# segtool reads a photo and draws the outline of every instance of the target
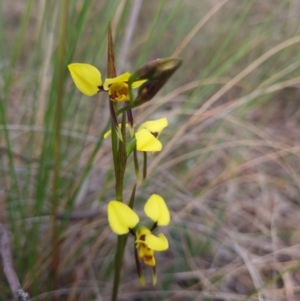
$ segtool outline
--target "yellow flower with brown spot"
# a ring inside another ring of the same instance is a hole
[[[153,194],[147,201],[144,208],[145,213],[154,223],[151,229],[142,226],[135,230],[136,227],[139,222],[139,217],[129,206],[121,202],[115,201],[110,201],[108,205],[108,220],[110,227],[114,233],[120,235],[129,233],[129,232],[135,236],[135,255],[138,274],[142,283],[144,283],[144,277],[139,260],[147,265],[152,266],[153,270],[153,285],[156,285],[156,262],[154,254],[154,251],[164,251],[168,249],[169,245],[168,241],[164,234],[155,235],[151,232],[158,226],[167,226],[170,222],[170,214],[167,206],[163,198],[157,194]]]
[[[111,101],[129,101],[128,82],[129,78],[131,74],[127,72],[114,78],[108,78],[102,83],[101,73],[97,68],[92,65],[83,63],[73,63],[68,65],[69,70],[73,80],[77,88],[84,94],[88,96],[92,96],[96,94],[101,91],[105,91],[109,94]],[[141,80],[133,83],[131,88],[137,88],[141,86],[146,80]]]
[[[135,134],[136,144],[136,148],[138,151],[149,152],[154,152],[161,151],[162,149],[162,145],[158,138],[161,133],[168,125],[168,121],[166,117],[164,117],[159,119],[145,122],[140,125]],[[111,134],[111,129],[104,134],[104,139],[107,139]],[[126,127],[128,127],[128,124],[126,124]]]
[[[165,128],[168,126],[168,121],[166,117],[155,120],[149,121],[142,123],[135,134],[136,142],[136,146],[138,151],[151,152],[161,151],[162,149],[162,145],[158,138],[160,134],[163,130]]]

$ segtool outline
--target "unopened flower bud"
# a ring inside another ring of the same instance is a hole
[[[164,85],[173,74],[180,66],[183,60],[176,58],[169,58],[165,59],[158,59],[144,65],[131,75],[129,82],[131,83],[135,82],[139,80],[148,80],[140,86],[137,97],[134,102],[141,104],[150,100],[151,100]]]

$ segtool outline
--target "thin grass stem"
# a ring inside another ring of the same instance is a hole
[[[68,18],[69,0],[64,0],[61,4],[60,36],[59,54],[58,75],[58,79],[57,94],[55,108],[55,129],[54,152],[54,171],[52,189],[52,196],[51,200],[52,206],[52,289],[55,290],[56,286],[57,279],[59,266],[59,255],[60,251],[59,244],[59,234],[57,222],[57,215],[58,211],[59,199],[58,188],[60,176],[60,161],[61,143],[61,139],[62,109],[62,104],[64,92],[64,84],[66,56],[65,49],[66,49],[67,31]]]

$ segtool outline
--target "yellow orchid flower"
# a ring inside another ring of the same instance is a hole
[[[161,151],[162,149],[162,145],[158,138],[160,134],[165,127],[167,127],[168,123],[167,118],[166,119],[165,117],[157,120],[148,121],[144,123],[140,126],[135,134],[136,142],[136,147],[138,151],[151,152]]]
[[[127,72],[115,78],[109,78],[105,80],[104,85],[103,87],[105,91],[108,91],[108,95],[109,93],[111,99],[117,101],[127,101],[129,100],[128,81],[131,74]],[[132,86],[133,89],[140,87],[147,80],[141,80],[133,83]]]
[[[152,266],[153,270],[153,274],[152,281],[153,285],[155,285],[157,281],[156,272],[156,262],[154,254],[154,251],[163,251],[167,250],[169,246],[167,238],[161,233],[157,236],[153,235],[149,229],[145,227],[140,227],[136,233],[136,246],[138,257],[141,261],[147,265]],[[140,277],[143,282],[144,280],[143,276],[141,273]]]
[[[160,119],[149,121],[142,123],[135,134],[136,142],[136,148],[138,151],[149,152],[147,151],[152,152],[161,151],[162,149],[162,145],[158,138],[163,129],[168,126],[168,121],[165,117]],[[107,139],[111,134],[111,129],[104,134],[104,139]],[[126,127],[128,127],[128,124],[126,124]]]
[[[115,201],[108,202],[108,220],[111,230],[115,233],[119,235],[125,234],[129,232],[135,236],[135,247],[136,259],[140,259],[144,263],[147,265],[152,266],[153,270],[153,286],[156,282],[156,262],[154,254],[154,251],[163,251],[167,250],[169,246],[167,238],[161,233],[157,236],[151,233],[158,226],[167,226],[170,222],[170,214],[167,206],[163,198],[157,194],[153,194],[147,201],[144,208],[145,213],[150,219],[154,221],[154,224],[151,229],[144,227],[139,227],[136,232],[134,229],[137,225],[139,221],[139,217],[137,215],[129,206],[121,202]],[[136,261],[138,273],[142,283],[144,282],[143,276],[139,261],[137,260]]]
[[[101,73],[97,68],[92,65],[83,63],[73,63],[68,65],[69,70],[73,80],[77,88],[84,94],[88,96],[92,96],[101,91],[107,91],[112,101],[129,101],[128,85],[128,81],[131,74],[128,72],[114,78],[107,78],[102,84]],[[141,86],[146,80],[141,80],[133,83],[131,88],[137,88]]]

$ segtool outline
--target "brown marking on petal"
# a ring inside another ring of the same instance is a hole
[[[145,240],[146,235],[144,234],[142,235],[141,235],[139,239],[142,241],[146,241]]]
[[[153,256],[149,255],[146,255],[141,258],[141,259],[144,263],[148,264],[152,262],[153,260]]]
[[[109,90],[111,98],[112,99],[119,100],[123,98],[121,97],[125,96],[127,99],[129,94],[128,91],[128,86],[126,85],[125,84],[122,88],[116,89],[113,87],[110,89]]]
[[[121,89],[120,88],[119,92],[124,95],[128,95],[128,86],[127,85],[125,86]]]
[[[151,133],[156,139],[158,137],[159,133],[157,132],[151,132]]]

